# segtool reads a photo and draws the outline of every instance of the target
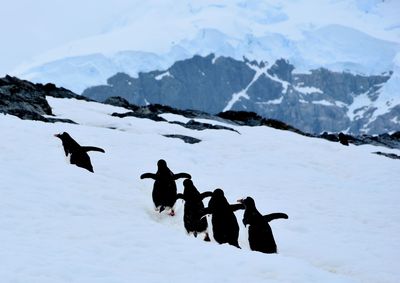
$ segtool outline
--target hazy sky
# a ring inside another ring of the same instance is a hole
[[[1,31],[0,58],[0,77],[10,71],[19,64],[43,52],[61,45],[70,41],[104,32],[106,27],[110,24],[115,21],[119,14],[132,4],[132,1],[126,0],[101,1],[93,0],[20,0],[0,0],[0,21]],[[103,26],[99,25],[101,22]]]
[[[34,57],[61,46],[65,46],[69,42],[105,33],[116,27],[123,26],[126,19],[131,20],[137,16],[141,16],[143,11],[145,12],[156,7],[160,8],[161,15],[172,10],[161,4],[167,4],[172,7],[181,6],[202,5],[206,3],[228,3],[235,2],[239,5],[248,4],[252,2],[258,4],[260,0],[175,0],[86,0],[0,0],[0,19],[1,33],[0,56],[0,76],[13,71],[17,66],[31,61]],[[365,13],[366,21],[372,29],[383,30],[380,26],[380,16],[384,15],[385,20],[391,18],[397,19],[400,12],[400,0],[387,0],[397,5],[387,5],[387,11],[382,11],[378,18],[371,25],[370,8],[382,0],[335,0],[343,5],[356,6]],[[318,17],[322,18],[330,15],[319,15],[317,5],[323,2],[331,3],[331,0],[290,0],[269,0],[272,6],[282,6],[289,2],[302,4],[306,2],[313,7],[311,12],[308,6],[306,14],[311,13],[313,18]],[[390,25],[383,27],[385,31],[400,34],[400,25],[398,20],[389,20]],[[148,18],[148,24],[159,20],[162,24],[163,19],[157,16],[158,19]],[[301,11],[295,10],[290,16],[297,17]],[[257,13],[260,9],[254,9]],[[137,8],[142,5],[141,9]]]

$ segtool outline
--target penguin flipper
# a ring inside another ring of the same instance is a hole
[[[141,179],[150,178],[156,180],[157,178],[156,179],[156,174],[152,173],[145,173],[140,176]]]
[[[98,147],[90,146],[83,146],[80,148],[86,152],[92,151],[96,151],[100,152],[105,153],[104,149]]]
[[[264,215],[263,218],[265,220],[268,222],[269,222],[276,219],[288,219],[288,215],[284,213],[271,213],[273,214]]]
[[[200,194],[201,199],[203,199],[207,197],[210,197],[214,194],[210,191],[207,191]]]
[[[206,208],[201,209],[199,215],[200,215],[200,219],[201,219],[209,214],[211,214],[211,209],[208,207]]]
[[[232,210],[233,211],[239,210],[241,209],[245,209],[245,206],[243,204],[239,203],[240,204],[231,204],[230,207]]]
[[[179,178],[191,179],[191,175],[187,173],[177,173],[179,174],[174,174],[174,180],[181,179]]]
[[[186,200],[183,194],[182,193],[178,193],[176,197],[176,199],[182,199],[186,201]]]

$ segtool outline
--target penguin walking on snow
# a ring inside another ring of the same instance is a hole
[[[207,208],[203,211],[203,215],[209,214],[213,215],[211,220],[212,224],[213,236],[216,241],[220,244],[227,243],[236,247],[240,248],[238,243],[239,231],[239,227],[234,211],[240,209],[244,209],[243,204],[229,204],[226,198],[225,198],[223,190],[218,188],[213,192]]]
[[[190,179],[185,179],[183,183],[184,187],[183,193],[177,193],[177,199],[182,199],[185,201],[184,210],[184,225],[187,233],[192,233],[196,238],[198,233],[205,233],[204,241],[210,241],[210,239],[207,231],[208,225],[206,218],[201,218],[204,208],[203,199],[212,196],[212,192],[208,191],[201,193],[199,192]]]
[[[243,222],[244,226],[249,225],[248,232],[248,237],[249,243],[251,250],[257,251],[265,253],[277,253],[277,248],[269,222],[275,219],[288,219],[288,215],[284,213],[274,213],[263,216],[256,208],[254,199],[250,197],[245,198],[238,201],[245,206],[245,211],[243,217]]]
[[[189,179],[192,177],[186,173],[181,173],[175,174],[169,169],[165,160],[162,159],[157,162],[158,169],[156,173],[145,173],[140,176],[141,179],[150,178],[155,180],[153,187],[152,197],[156,210],[160,212],[168,208],[170,211],[169,215],[174,216],[175,214],[173,207],[176,201],[177,195],[177,189],[175,181],[180,178],[185,178]]]
[[[87,152],[91,151],[106,152],[101,148],[90,146],[81,146],[66,132],[62,132],[64,133],[56,134],[53,136],[60,138],[66,155],[68,157],[71,164],[75,164],[76,166],[84,168],[91,172],[94,172],[93,169],[90,158]]]

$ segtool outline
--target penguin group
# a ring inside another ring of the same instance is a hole
[[[277,247],[269,222],[275,219],[288,219],[288,215],[284,213],[275,213],[263,215],[257,210],[254,199],[250,197],[239,199],[237,203],[231,205],[226,198],[223,190],[218,188],[213,191],[207,191],[200,193],[193,183],[191,175],[187,173],[174,173],[169,169],[165,160],[161,159],[157,162],[157,173],[145,173],[140,176],[141,179],[149,178],[154,180],[152,195],[155,210],[160,213],[165,211],[171,216],[175,215],[174,207],[177,200],[181,199],[185,202],[184,207],[184,214],[183,218],[184,226],[188,234],[193,234],[195,238],[200,233],[204,233],[204,241],[210,241],[206,216],[211,215],[212,230],[214,239],[217,243],[222,244],[226,243],[236,247],[240,248],[238,240],[239,236],[239,225],[234,212],[238,210],[244,210],[242,222],[245,227],[248,225],[248,237],[249,245],[251,250],[265,253],[277,253]],[[91,146],[80,146],[68,133],[64,132],[54,136],[61,139],[66,157],[69,158],[70,163],[94,173],[90,158],[87,152],[92,151],[105,152],[102,148]],[[184,178],[183,184],[184,188],[183,193],[178,193],[175,181],[181,178]],[[210,198],[207,208],[204,206],[203,201],[206,198]]]
[[[277,247],[269,222],[275,219],[288,219],[288,215],[284,213],[275,213],[263,215],[256,208],[254,199],[250,197],[238,200],[238,203],[230,204],[226,198],[223,190],[218,188],[213,191],[206,191],[202,193],[195,187],[191,179],[191,175],[187,173],[181,173],[175,174],[169,169],[165,160],[162,159],[157,162],[158,169],[156,173],[145,173],[140,176],[141,179],[148,178],[155,179],[152,193],[155,210],[161,213],[163,210],[167,210],[171,216],[175,216],[174,206],[177,199],[181,199],[185,202],[183,219],[185,228],[188,234],[193,234],[196,238],[199,233],[205,233],[204,241],[210,241],[206,216],[211,215],[212,230],[215,241],[220,244],[226,243],[236,247],[240,248],[238,241],[240,229],[234,212],[238,210],[244,210],[243,221],[245,228],[248,224],[248,237],[249,245],[251,250],[265,253],[277,253]],[[177,193],[177,189],[175,181],[180,178],[186,178],[183,182],[184,189],[182,193]],[[210,197],[207,208],[203,205],[203,199]]]

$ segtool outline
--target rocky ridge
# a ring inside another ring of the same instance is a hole
[[[239,111],[228,111],[217,113],[216,115],[196,110],[181,110],[159,104],[140,106],[129,103],[126,99],[119,97],[110,97],[103,103],[126,108],[127,112],[122,114],[116,113],[111,114],[116,117],[122,118],[130,116],[177,124],[184,127],[194,130],[205,130],[209,129],[218,130],[226,130],[238,132],[233,126],[265,126],[272,127],[277,129],[289,131],[312,138],[322,138],[334,142],[348,143],[356,145],[369,144],[393,148],[400,149],[400,132],[396,132],[391,134],[386,133],[379,135],[350,135],[342,133],[331,133],[325,132],[321,134],[309,134],[278,120],[272,119],[267,119],[253,112]],[[45,122],[64,122],[73,123],[73,121],[65,119],[59,119],[53,115],[50,105],[47,103],[46,96],[51,96],[59,98],[70,98],[93,101],[83,96],[77,95],[70,91],[63,88],[59,88],[52,84],[36,84],[13,77],[7,76],[4,78],[0,78],[0,113],[10,114],[18,117],[22,119],[33,120],[37,120]],[[160,116],[160,114],[169,113],[183,116],[189,119],[187,123],[179,122],[169,122]],[[201,141],[191,137],[172,134],[167,136],[173,138],[179,138],[188,143],[196,143]],[[209,119],[223,122],[232,127],[216,125],[197,121],[194,119]],[[393,156],[384,155],[392,158]]]
[[[249,61],[245,58],[241,61],[226,57],[216,57],[212,54],[204,57],[196,56],[186,60],[178,61],[166,70],[139,73],[135,79],[124,73],[119,73],[109,78],[106,85],[91,87],[84,91],[83,95],[102,102],[109,97],[120,96],[135,105],[159,104],[166,105],[179,109],[193,109],[214,114],[229,110],[254,112],[263,117],[282,121],[308,133],[319,134],[323,132],[345,132],[353,134],[378,134],[400,130],[400,104],[393,100],[385,101],[380,95],[380,89],[391,78],[392,72],[369,76],[344,72],[335,72],[322,68],[301,74],[293,72],[296,68],[283,58],[270,65],[266,62]]]

